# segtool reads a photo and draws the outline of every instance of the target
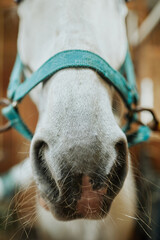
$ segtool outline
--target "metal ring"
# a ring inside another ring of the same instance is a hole
[[[11,128],[11,124],[12,123],[8,122],[4,125],[2,126],[0,126],[0,133],[2,133],[10,129]],[[0,106],[9,106],[11,104],[10,100],[5,98],[1,98],[0,101]]]
[[[137,112],[137,113],[141,112],[146,111],[151,113],[153,119],[148,125],[151,129],[151,130],[155,131],[154,130],[156,131],[159,130],[159,126],[158,128],[159,124],[159,122],[154,111],[155,110],[153,110],[149,108],[137,107],[139,108],[133,109],[133,112]],[[143,123],[142,125],[144,125]]]

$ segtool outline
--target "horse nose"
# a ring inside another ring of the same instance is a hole
[[[57,151],[57,156],[52,149],[49,143],[37,139],[33,143],[31,149],[31,155],[33,166],[35,179],[38,185],[42,199],[40,201],[43,206],[51,211],[56,218],[62,220],[70,220],[79,218],[98,219],[105,216],[108,212],[113,199],[117,195],[123,184],[127,171],[127,146],[126,142],[123,138],[112,145],[112,155],[106,154],[104,150],[101,150],[103,146],[94,143],[87,148],[82,146],[75,146],[70,149],[66,148],[62,155],[61,151]],[[69,155],[71,159],[68,158]]]

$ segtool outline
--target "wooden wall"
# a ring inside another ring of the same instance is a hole
[[[15,5],[12,0],[0,0],[0,97],[5,97],[8,83],[9,76],[13,65],[16,54],[16,43],[18,27],[18,18],[16,12]],[[150,35],[139,47],[132,49],[133,55],[137,78],[138,84],[144,77],[149,77],[153,79],[154,85],[154,105],[160,119],[160,104],[159,106],[160,98],[160,31],[160,23],[156,28]],[[12,130],[0,135],[0,172],[4,172],[11,166],[22,160],[28,156],[29,142],[22,137],[21,137],[16,131]],[[35,107],[27,97],[21,105],[20,110],[25,120],[30,125],[33,131],[36,124],[37,118],[37,113]],[[136,0],[128,4],[128,7],[136,11],[139,17],[139,23],[141,23],[148,13],[149,10],[147,8],[146,0]],[[152,149],[151,150],[154,159],[153,160],[155,166],[158,170],[160,167],[159,161],[160,151],[160,143],[157,142],[150,145]],[[5,121],[0,117],[0,125]]]
[[[136,72],[137,82],[140,92],[140,85],[141,81],[145,78],[149,78],[153,81],[154,104],[154,109],[157,116],[160,122],[160,22],[156,27],[150,34],[138,47],[132,48],[132,53]],[[156,135],[157,139],[151,138],[149,143],[141,144],[133,149],[139,156],[145,152],[151,160],[154,167],[156,171],[160,172],[160,133]],[[137,14],[139,19],[139,26],[149,13],[149,9],[147,8],[147,4],[148,0],[136,0],[128,4],[130,9],[134,10]]]
[[[14,62],[16,56],[17,46],[16,48],[17,42],[18,22],[18,18],[16,12],[16,7],[12,0],[0,0],[0,97],[6,97],[6,92],[8,84],[9,78]],[[0,134],[0,172],[4,172],[11,166],[22,160],[28,156],[29,142],[22,137],[14,130],[11,130],[3,134]],[[24,101],[24,103],[20,104],[20,111],[25,120],[30,125],[33,131],[36,122],[37,116],[36,110],[34,106],[31,102],[28,97]],[[0,114],[0,124],[3,124],[5,121]]]

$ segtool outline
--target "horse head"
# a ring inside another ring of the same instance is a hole
[[[48,208],[58,220],[69,220],[79,218],[98,219],[107,215],[113,200],[117,195],[122,187],[127,175],[129,163],[128,147],[126,137],[121,128],[121,107],[122,101],[113,86],[104,82],[103,78],[96,72],[90,69],[74,69],[70,68],[59,71],[44,82],[39,84],[30,94],[39,111],[39,118],[34,136],[31,143],[30,156],[32,163],[34,175],[40,194],[40,202]],[[103,0],[99,1],[93,0],[69,0],[71,1],[61,0],[57,1],[53,0],[36,0],[32,1],[28,0],[24,0],[18,7],[18,12],[20,19],[20,23],[18,39],[18,48],[19,54],[25,66],[25,75],[29,76],[33,72],[37,70],[45,61],[58,52],[66,50],[79,49],[91,51],[99,55],[107,61],[114,69],[118,70],[124,62],[128,46],[126,32],[125,19],[127,12],[124,0]]]

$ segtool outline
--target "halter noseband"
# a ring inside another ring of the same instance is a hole
[[[21,118],[18,111],[17,104],[35,87],[41,82],[49,79],[53,75],[57,72],[63,69],[70,68],[87,68],[91,69],[95,71],[108,83],[114,86],[119,93],[128,109],[127,120],[128,120],[127,124],[123,129],[127,137],[128,141],[128,145],[131,146],[143,141],[146,141],[150,136],[150,130],[148,126],[140,126],[133,134],[128,134],[132,123],[137,121],[137,114],[135,108],[132,106],[137,106],[138,102],[138,94],[136,86],[134,71],[132,61],[128,50],[124,62],[119,72],[115,70],[102,58],[96,54],[92,52],[84,50],[69,50],[67,51],[60,52],[52,57],[48,60],[35,72],[30,77],[25,79],[23,83],[21,81],[22,74],[24,66],[18,54],[16,60],[16,61],[12,72],[9,85],[7,94],[9,99],[11,100],[10,104],[2,109],[2,114],[9,120],[9,124],[8,128],[13,127],[25,137],[30,140],[31,140],[33,136],[32,134]],[[121,75],[125,73],[126,79]]]

